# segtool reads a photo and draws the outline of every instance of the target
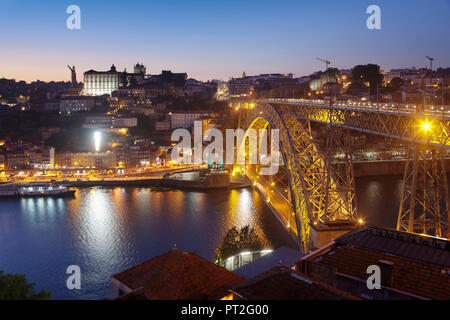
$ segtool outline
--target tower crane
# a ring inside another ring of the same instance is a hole
[[[430,62],[430,71],[432,71],[432,65],[434,58],[428,57],[430,56],[425,56]]]
[[[319,61],[324,62],[326,66],[326,69],[327,71],[328,67],[331,63],[330,61],[323,59],[319,58],[315,58]]]

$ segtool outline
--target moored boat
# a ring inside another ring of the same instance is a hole
[[[0,187],[0,198],[26,197],[74,197],[76,190],[67,187],[62,185],[55,185],[54,183],[40,182],[35,183],[31,183],[18,185],[9,185]]]
[[[70,197],[75,195],[76,190],[66,187],[62,185],[57,186],[52,183],[28,183],[30,184],[20,187],[19,192],[20,196],[25,197],[40,197],[44,196],[51,197]]]
[[[10,198],[19,197],[19,194],[18,187],[14,186],[1,186],[0,189],[0,198]]]

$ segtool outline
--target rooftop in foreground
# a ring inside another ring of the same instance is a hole
[[[177,248],[174,248],[168,252],[158,256],[122,272],[112,276],[112,284],[119,288],[119,293],[126,294],[130,294],[135,291],[139,290],[139,296],[154,300],[189,300],[220,299],[228,294],[228,289],[236,285],[245,279],[192,253],[181,250]]]
[[[450,299],[450,241],[445,239],[388,229],[365,226],[348,233],[338,238],[327,245],[304,257],[296,265],[296,270],[302,274],[325,282],[359,296],[371,299]],[[373,265],[379,266],[381,275],[381,290],[367,290],[366,281],[370,275],[367,271],[368,267]]]
[[[303,255],[299,250],[295,250],[287,247],[281,247],[237,269],[233,270],[233,272],[244,277],[244,278],[249,279],[279,264],[289,267],[294,266],[296,262],[300,260]]]
[[[351,295],[326,284],[311,279],[297,273],[290,268],[280,265],[278,265],[239,285],[233,291],[234,299],[257,300],[346,300],[357,299]]]

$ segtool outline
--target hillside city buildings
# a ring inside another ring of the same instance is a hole
[[[450,68],[441,68],[432,71],[426,68],[393,69],[388,71],[380,70],[382,81],[374,88],[359,79],[352,79],[352,70],[331,68],[308,75],[296,77],[292,74],[273,73],[249,76],[244,72],[240,78],[232,78],[228,81],[215,80],[204,82],[189,78],[187,74],[164,70],[158,74],[149,74],[146,65],[136,62],[132,72],[120,71],[114,64],[107,70],[89,70],[83,73],[83,83],[77,82],[76,66],[69,67],[71,74],[71,82],[48,82],[37,81],[30,83],[0,78],[0,113],[4,116],[0,128],[6,130],[0,141],[0,170],[21,170],[52,167],[69,168],[101,168],[105,170],[166,165],[171,161],[169,155],[171,147],[170,132],[178,128],[191,128],[196,120],[202,120],[204,131],[209,128],[221,128],[223,120],[219,112],[211,107],[214,103],[222,103],[228,99],[239,98],[255,99],[285,97],[323,99],[335,102],[351,100],[405,103],[414,105],[431,104],[450,104]],[[394,141],[377,137],[367,137],[363,134],[353,133],[351,137],[355,160],[380,159],[391,159],[404,156],[406,147]],[[15,131],[7,130],[9,124],[8,117],[17,114],[26,121]],[[101,150],[95,152],[91,139],[93,131],[101,131],[103,135]],[[50,123],[40,122],[34,118],[27,119],[28,112],[40,114]],[[324,133],[318,132],[319,137]]]

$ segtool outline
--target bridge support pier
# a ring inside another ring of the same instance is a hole
[[[324,197],[325,201],[325,206],[324,210],[328,215],[324,222],[328,221],[328,216],[333,216],[338,219],[347,219],[352,220],[357,219],[355,184],[351,150],[349,130],[335,127],[329,125],[327,129],[327,134],[325,156],[325,173],[326,179],[325,186],[326,193]],[[330,190],[336,190],[339,194],[339,198],[330,197]],[[335,160],[335,155],[339,153],[341,157]],[[333,213],[331,208],[335,208]],[[337,206],[333,201],[338,203]]]
[[[402,195],[399,210],[397,225],[397,230],[433,235],[439,237],[443,237],[450,238],[450,213],[449,215],[450,206],[445,159],[445,150],[442,148],[428,148],[416,145],[410,145],[408,152],[408,158],[405,168],[402,191]]]
[[[332,222],[317,224],[312,224],[310,231],[310,245],[311,249],[320,248],[328,243],[344,234],[345,234],[360,226],[356,222],[352,221],[335,221],[337,222]]]

